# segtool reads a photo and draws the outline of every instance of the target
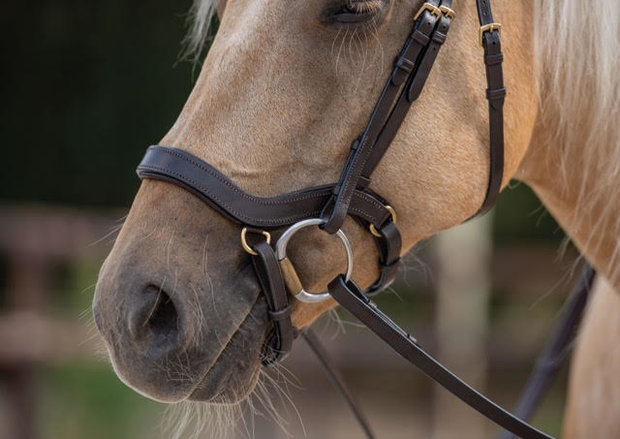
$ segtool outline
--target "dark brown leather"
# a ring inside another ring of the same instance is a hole
[[[397,275],[400,264],[401,238],[400,234],[395,224],[390,221],[377,231],[383,236],[380,238],[375,238],[376,244],[380,254],[379,263],[380,275],[378,279],[367,289],[366,294],[370,297],[381,292],[391,285]]]
[[[329,284],[328,291],[336,301],[399,354],[457,397],[492,421],[520,437],[530,439],[551,439],[551,437],[526,423],[508,412],[465,383],[431,356],[418,344],[416,340],[397,325],[376,307],[353,282],[346,282],[341,274]]]
[[[503,108],[506,92],[503,80],[503,71],[502,67],[503,57],[501,49],[500,33],[497,31],[485,32],[482,38],[482,43],[484,50],[484,58],[487,82],[486,96],[489,104],[489,120],[490,148],[489,155],[490,159],[489,178],[484,201],[475,216],[486,213],[493,205],[501,189],[504,166],[504,139]],[[483,26],[494,22],[490,5],[490,0],[479,0],[476,2],[480,25]]]
[[[136,171],[140,177],[167,181],[183,187],[236,223],[268,229],[290,225],[302,220],[319,217],[320,212],[329,201],[334,185],[322,185],[268,198],[262,198],[246,193],[226,177],[210,165],[193,155],[181,149],[162,146],[152,146],[147,149],[145,156]],[[379,228],[391,218],[391,214],[385,207],[385,203],[372,192],[355,190],[349,213]]]
[[[263,347],[263,365],[270,366],[282,361],[291,350],[294,339],[297,335],[297,331],[293,326],[291,320],[291,311],[288,296],[280,270],[280,266],[272,247],[263,240],[251,248],[258,254],[251,257],[259,283],[261,287],[268,306],[268,315],[272,324],[272,328],[267,337]]]

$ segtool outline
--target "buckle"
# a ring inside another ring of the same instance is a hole
[[[429,3],[424,3],[418,11],[414,17],[414,21],[417,21],[424,11],[428,10],[430,13],[434,15],[439,19],[442,17],[442,12],[439,7],[436,6]]]
[[[439,7],[439,10],[447,17],[451,19],[454,19],[456,15],[456,12],[450,8],[442,5],[442,6]]]
[[[489,32],[498,31],[501,36],[501,31],[502,25],[499,23],[497,23],[493,22],[495,23],[491,23],[481,26],[479,29],[479,43],[482,47],[483,43],[483,39],[484,33]]]
[[[397,222],[397,215],[395,209],[389,205],[386,205],[385,207],[391,215],[391,220],[395,225]],[[382,238],[382,237],[381,233],[377,230],[374,224],[370,224],[369,229],[372,235],[378,238]]]

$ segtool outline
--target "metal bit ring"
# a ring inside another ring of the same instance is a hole
[[[289,292],[298,300],[305,303],[319,303],[331,297],[328,292],[318,294],[309,292],[304,289],[293,265],[287,257],[286,249],[289,241],[295,233],[304,228],[312,226],[318,226],[324,224],[325,220],[318,218],[301,221],[291,226],[281,235],[276,244],[276,256],[280,264],[282,270],[282,274]],[[353,253],[351,245],[345,233],[339,229],[335,234],[342,242],[346,252],[347,264],[345,275],[346,282],[350,280],[353,268]]]

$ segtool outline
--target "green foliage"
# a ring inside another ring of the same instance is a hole
[[[40,373],[40,387],[38,409],[39,420],[37,424],[41,439],[54,439],[58,438],[69,439],[136,439],[160,436],[160,426],[152,420],[158,419],[164,411],[163,406],[140,396],[123,385],[117,378],[108,364],[72,363],[57,367],[47,366]]]

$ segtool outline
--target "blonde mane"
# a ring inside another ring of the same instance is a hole
[[[184,57],[195,63],[199,62],[206,42],[209,40],[209,33],[212,21],[215,14],[217,5],[222,0],[194,0],[188,16],[188,23],[189,31],[184,41],[185,44]]]
[[[546,128],[552,130],[549,146],[560,150],[560,170],[564,185],[568,189],[570,179],[582,174],[571,226],[579,229],[581,220],[591,222],[587,247],[596,248],[602,245],[600,230],[612,230],[616,240],[609,264],[612,280],[620,275],[620,217],[617,212],[620,201],[620,85],[620,57],[617,50],[620,45],[620,3],[616,0],[535,0],[535,55],[540,101],[540,116]],[[586,219],[586,212],[598,212],[599,216],[593,223],[591,218]]]

